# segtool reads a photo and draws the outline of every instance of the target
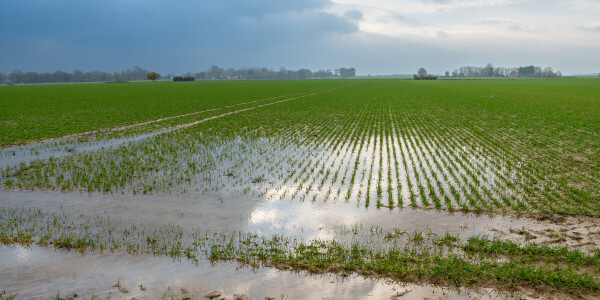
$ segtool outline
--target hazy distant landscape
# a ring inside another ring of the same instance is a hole
[[[78,70],[71,72],[58,71],[51,73],[25,72],[18,70],[13,71],[7,74],[0,72],[0,83],[10,84],[27,83],[55,83],[78,82],[119,82],[135,80],[156,79],[170,80],[176,77],[191,77],[195,80],[256,80],[275,79],[279,80],[286,79],[319,79],[342,78],[352,78],[357,76],[355,67],[312,71],[308,69],[288,70],[284,68],[277,70],[266,68],[251,68],[237,69],[229,68],[225,69],[213,65],[210,69],[200,72],[180,74],[171,73],[163,75],[137,66],[131,69],[110,73],[97,71],[85,72]],[[555,71],[550,67],[544,68],[533,66],[507,68],[503,67],[495,67],[490,63],[483,67],[477,67],[471,66],[458,68],[435,76],[450,78],[471,78],[475,77],[504,78],[524,77],[529,78],[559,78],[563,76],[560,71]],[[411,77],[411,74],[396,74],[394,75],[376,75],[373,77]],[[582,75],[588,77],[600,76],[600,74]],[[157,78],[150,78],[148,74],[155,74]],[[569,77],[577,77],[573,75]]]

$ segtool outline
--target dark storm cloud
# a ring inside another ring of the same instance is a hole
[[[164,60],[172,53],[198,55],[200,50],[219,52],[242,52],[260,51],[277,46],[288,41],[307,42],[329,34],[346,34],[355,32],[359,29],[354,22],[344,17],[322,11],[331,5],[330,0],[300,0],[292,1],[270,0],[225,0],[203,1],[179,0],[173,1],[151,0],[143,1],[129,0],[90,1],[74,0],[7,0],[0,3],[0,26],[2,33],[0,45],[5,58],[0,58],[0,66],[11,68],[23,68],[33,63],[39,66],[36,70],[51,70],[57,68],[72,68],[96,60],[101,60],[99,56],[104,56],[105,66],[120,68],[134,64],[147,64],[151,56]],[[125,66],[121,65],[124,61],[130,61]]]
[[[35,0],[27,1],[8,0],[3,3],[0,23],[8,35],[15,37],[47,36],[59,38],[64,41],[91,41],[99,43],[127,42],[136,43],[176,42],[187,43],[192,39],[217,41],[248,32],[245,27],[247,21],[263,22],[263,28],[282,25],[287,28],[298,26],[305,26],[315,31],[321,30],[309,22],[315,21],[324,26],[322,30],[347,32],[352,25],[343,25],[344,20],[334,15],[320,13],[319,10],[330,5],[329,1],[321,0],[280,1],[276,0],[230,0],[196,1],[183,0],[175,1],[126,1],[122,0],[104,1],[61,0],[49,1]],[[282,22],[277,16],[282,16],[292,14],[285,24],[267,23],[271,21]]]

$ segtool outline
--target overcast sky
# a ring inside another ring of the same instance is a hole
[[[342,67],[355,67],[359,75],[376,74],[413,73],[420,67],[424,67],[431,73],[439,73],[466,65],[483,66],[488,63],[506,67],[530,65],[549,66],[566,74],[600,72],[600,0],[288,0],[0,0],[0,71],[8,72],[14,70],[48,72],[57,70],[110,71],[120,70],[137,65],[164,74],[202,71],[214,64],[224,67],[249,67],[331,69]]]

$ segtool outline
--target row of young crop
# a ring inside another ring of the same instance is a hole
[[[488,137],[488,140],[481,140],[479,133],[471,124],[462,124],[445,132],[447,125],[438,121],[430,128],[425,127],[430,120],[424,120],[424,115],[434,120],[452,120],[453,116],[449,114],[432,116],[429,110],[437,108],[433,105],[420,110],[403,112],[406,122],[413,122],[412,126],[402,127],[403,147],[408,147],[403,151],[409,159],[401,162],[406,164],[403,169],[409,171],[407,185],[412,185],[410,198],[413,205],[418,206],[432,204],[441,208],[443,202],[450,208],[453,198],[457,205],[464,208],[485,209],[537,210],[554,211],[565,211],[569,209],[581,213],[591,213],[594,209],[581,201],[582,207],[572,203],[566,206],[556,203],[556,190],[551,194],[546,193],[546,199],[538,197],[534,180],[548,180],[537,174],[532,174],[526,166],[534,164],[525,161],[523,157],[505,148],[494,148],[497,144],[497,137]],[[366,171],[367,177],[372,179],[366,184],[369,191],[365,197],[365,202],[373,198],[369,185],[377,186],[376,195],[380,198],[386,188],[380,188],[386,184],[389,198],[394,175],[387,176],[389,183],[385,183],[382,179],[385,170],[379,166],[388,165],[388,174],[390,163],[383,163],[388,155],[397,159],[397,155],[390,154],[389,148],[390,142],[382,143],[381,139],[384,135],[379,134],[379,148],[387,151],[374,152],[368,167],[375,166]],[[465,143],[471,145],[483,144],[464,149]],[[377,178],[377,182],[373,184],[373,173]],[[469,203],[460,203],[461,199]],[[417,203],[416,198],[419,198],[421,203]],[[451,143],[445,143],[448,138]],[[318,177],[320,173],[312,174]]]
[[[8,186],[72,189],[86,189],[90,191],[96,190],[106,192],[131,188],[134,193],[138,191],[146,192],[154,190],[164,190],[170,186],[175,186],[191,180],[199,170],[205,170],[215,165],[215,157],[209,157],[214,149],[202,148],[199,143],[204,145],[209,144],[214,148],[219,146],[219,142],[209,141],[197,137],[181,139],[179,132],[174,132],[115,149],[103,149],[99,151],[88,153],[84,153],[63,159],[51,159],[43,161],[38,161],[28,164],[24,163],[16,167],[7,167],[3,173],[4,184]],[[261,105],[268,105],[290,95],[253,101]],[[231,112],[221,109],[215,109],[217,114],[227,114]],[[232,151],[223,151],[220,153],[232,153]],[[222,157],[216,162],[222,162]]]
[[[563,161],[560,156],[539,157],[535,160],[528,160],[523,154],[531,150],[522,143],[523,137],[517,132],[510,134],[502,134],[496,133],[490,128],[500,127],[495,124],[483,126],[480,122],[468,120],[458,114],[452,129],[446,126],[446,130],[451,131],[455,128],[464,128],[470,124],[475,123],[474,128],[463,133],[468,138],[481,144],[487,153],[500,157],[508,170],[519,170],[515,174],[519,179],[514,187],[521,191],[523,201],[528,201],[527,205],[536,210],[546,210],[563,212],[592,214],[598,211],[598,202],[593,196],[575,188],[563,180],[557,180],[556,172],[551,171]],[[580,178],[577,182],[588,184],[595,181],[588,178]],[[513,184],[508,180],[503,178],[504,183],[509,185]],[[498,141],[500,135],[502,142]],[[576,171],[571,168],[570,172]],[[446,124],[439,124],[440,127]]]
[[[321,190],[331,173],[333,179],[327,185],[331,188],[337,185],[343,186],[343,179],[349,174],[348,170],[354,169],[350,182],[354,183],[357,173],[361,177],[357,185],[352,184],[347,188],[348,192],[346,199],[350,198],[353,190],[357,192],[353,197],[361,198],[364,194],[365,205],[369,205],[371,199],[376,199],[379,206],[387,206],[381,202],[386,190],[387,192],[388,206],[393,207],[395,202],[402,203],[401,196],[396,196],[396,202],[392,190],[396,186],[398,191],[402,190],[401,180],[410,182],[415,180],[398,179],[400,169],[405,170],[407,166],[401,168],[397,166],[400,150],[396,151],[398,145],[391,146],[394,152],[390,151],[391,140],[396,137],[389,135],[389,120],[381,120],[381,111],[372,118],[365,118],[359,115],[354,118],[364,121],[362,127],[358,129],[353,125],[349,127],[341,126],[341,128],[346,128],[347,135],[343,139],[339,137],[332,130],[333,137],[329,144],[331,148],[327,151],[331,154],[315,171],[313,167],[315,161],[322,161],[321,156],[311,160],[312,164],[308,163],[309,168],[305,167],[299,168],[305,174],[303,178],[295,178],[295,181],[300,181],[300,188],[296,188],[295,193],[312,194],[314,199]],[[384,124],[387,126],[372,126],[363,131],[365,124]],[[338,188],[338,192],[331,193],[327,191],[326,195],[339,195],[342,189]],[[396,162],[394,168],[396,172],[392,172],[392,156]],[[336,176],[342,168],[345,170],[342,176]],[[415,202],[416,196],[412,195],[414,206],[420,205]],[[340,150],[335,149],[341,144],[346,146]],[[347,162],[355,161],[353,168]],[[345,139],[355,139],[353,144]],[[358,140],[361,143],[356,154]],[[316,189],[312,189],[315,183],[319,183]],[[302,188],[307,181],[308,188]],[[379,131],[379,135],[374,135],[375,130]],[[427,197],[423,197],[424,201],[428,201]],[[423,187],[420,194],[423,195]],[[409,150],[405,149],[404,154]],[[317,136],[317,140],[322,137]],[[351,151],[349,146],[353,146]],[[329,167],[325,168],[329,162]],[[411,191],[414,195],[416,191]],[[437,206],[441,206],[438,201]]]
[[[451,114],[457,126],[472,126],[471,133],[486,141],[491,149],[501,149],[511,157],[508,161],[520,161],[524,164],[517,166],[528,174],[524,177],[527,181],[525,189],[528,196],[537,198],[540,206],[548,205],[543,201],[562,207],[552,209],[573,213],[597,213],[600,202],[600,186],[597,174],[600,170],[600,140],[597,129],[598,109],[593,104],[597,98],[597,89],[593,90],[582,82],[558,82],[553,85],[542,82],[523,83],[510,84],[512,90],[498,90],[490,93],[496,93],[496,97],[478,95],[458,98],[458,93],[453,93],[452,101],[429,101],[438,109]],[[575,85],[583,84],[576,89],[571,88]],[[483,86],[473,88],[482,90]]]
[[[41,139],[57,137],[100,129],[104,129],[136,123],[255,100],[344,85],[343,80],[337,81],[316,80],[306,81],[281,81],[274,83],[262,81],[197,82],[180,84],[174,83],[165,83],[155,84],[134,82],[120,85],[78,84],[34,85],[24,85],[2,90],[0,97],[2,101],[0,130],[4,133],[0,138],[0,145],[17,144]]]
[[[449,106],[442,96],[421,97],[416,90],[402,90],[388,83],[378,84],[388,89],[382,90],[372,86],[359,84],[335,90],[323,90],[318,93],[306,92],[295,98],[276,97],[264,102],[257,102],[241,106],[245,111],[231,114],[229,110],[214,111],[220,117],[119,148],[81,154],[69,158],[41,161],[4,170],[2,176],[5,186],[77,189],[110,192],[168,192],[185,190],[222,193],[235,191],[282,199],[321,201],[352,201],[367,207],[433,207],[447,209],[477,210],[546,211],[593,214],[599,210],[599,201],[590,201],[591,196],[548,175],[553,166],[560,164],[560,158],[552,157],[541,163],[527,158],[527,144],[521,141],[527,128],[515,130],[514,134],[502,134],[493,128],[503,124],[481,118],[471,111],[459,112],[464,106]],[[585,173],[578,180],[591,179]]]

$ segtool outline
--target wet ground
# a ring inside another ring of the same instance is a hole
[[[77,153],[90,152],[112,147],[118,147],[133,142],[149,138],[169,131],[169,129],[150,133],[112,139],[97,139],[94,137],[74,137],[55,139],[19,146],[13,146],[0,149],[0,167],[14,166],[23,163],[29,163],[36,160],[43,160],[51,157],[55,158],[59,158],[72,155]]]
[[[500,162],[492,162],[475,150],[465,146],[451,153],[461,153],[461,157],[440,158],[428,152],[429,148],[411,148],[410,143],[372,137],[366,139],[364,147],[357,147],[347,140],[330,150],[336,139],[313,141],[306,137],[286,138],[237,136],[228,138],[205,137],[195,132],[180,135],[169,129],[148,134],[105,140],[90,137],[84,142],[76,138],[70,138],[0,149],[0,167],[7,171],[0,173],[0,180],[11,182],[11,186],[27,187],[52,186],[61,188],[135,193],[158,192],[179,192],[183,189],[201,191],[219,191],[223,194],[236,189],[250,191],[276,199],[291,197],[295,199],[325,201],[344,199],[360,201],[365,206],[384,206],[457,208],[468,207],[467,198],[483,197],[480,204],[487,208],[514,202],[519,193],[497,177],[501,173],[503,180],[520,180]],[[65,157],[80,153],[88,153],[71,160]],[[99,166],[112,166],[98,174]],[[126,173],[129,167],[135,168],[134,174]],[[28,169],[28,163],[33,163],[33,169]]]
[[[26,299],[31,297],[47,299],[56,296],[59,290],[61,297],[71,297],[103,299],[186,298],[201,299],[210,292],[217,291],[226,299],[234,299],[234,295],[244,295],[254,299],[263,299],[270,297],[277,299],[388,299],[396,295],[402,295],[401,299],[468,299],[475,297],[482,299],[506,299],[507,295],[501,295],[489,289],[469,290],[457,290],[426,285],[400,284],[380,279],[366,279],[359,276],[343,277],[329,274],[316,275],[266,268],[255,269],[241,268],[235,263],[227,262],[212,265],[206,261],[196,264],[174,261],[166,257],[143,256],[133,256],[126,254],[103,255],[49,250],[37,247],[27,248],[20,246],[8,247],[3,245],[0,249],[0,274],[2,286],[8,291],[19,291],[19,297]]]
[[[402,172],[382,179],[384,192],[378,197],[375,191],[376,180],[368,177],[368,169],[389,170],[390,158],[376,148],[374,139],[359,159],[361,163],[355,170],[358,183],[351,187],[343,178],[350,178],[354,164],[354,151],[346,144],[335,155],[324,148],[311,145],[300,146],[280,140],[236,138],[207,144],[195,143],[193,150],[181,149],[186,160],[178,163],[210,161],[216,166],[195,176],[189,186],[182,185],[171,191],[138,195],[113,189],[112,193],[8,190],[0,190],[0,207],[36,208],[50,212],[67,212],[73,215],[99,216],[116,220],[125,226],[133,225],[151,230],[163,226],[179,226],[183,230],[228,231],[253,232],[263,236],[281,235],[306,240],[362,241],[383,244],[385,233],[422,231],[432,235],[457,234],[463,239],[475,235],[486,235],[560,246],[566,245],[583,251],[600,246],[600,224],[593,218],[567,216],[534,218],[502,213],[478,214],[419,208],[418,209],[367,205],[361,200],[360,191],[371,186],[371,199],[381,198],[387,203],[387,184],[402,183],[401,195],[396,193],[390,198],[394,204],[408,197],[408,178],[414,181],[415,174],[400,168]],[[462,291],[425,285],[406,285],[383,280],[368,279],[358,276],[318,275],[266,268],[251,269],[232,262],[212,263],[201,259],[197,264],[149,255],[132,255],[125,253],[77,253],[37,247],[0,246],[0,288],[24,298],[34,297],[53,298],[58,292],[63,296],[96,296],[113,299],[180,297],[200,298],[215,289],[229,300],[237,294],[257,299],[268,297],[279,299],[387,299],[396,295],[404,299],[461,299],[465,298],[502,299],[508,297],[492,290]],[[105,149],[109,159],[110,148],[144,140],[159,133],[104,141],[70,139],[2,149],[0,153],[0,167],[12,166],[40,159],[55,158]],[[290,176],[290,172],[299,168],[304,161],[317,170]],[[396,143],[389,143],[400,152],[421,153]],[[140,180],[168,177],[160,171]],[[497,187],[494,176],[482,171],[483,176],[492,180]],[[428,174],[437,171],[433,164]],[[207,158],[197,153],[209,153]],[[477,167],[484,170],[487,163]],[[408,234],[399,239],[408,239]]]
[[[498,232],[509,233],[530,224],[529,220],[510,217],[455,213],[433,210],[414,209],[390,210],[386,208],[366,208],[351,202],[313,202],[288,199],[280,200],[267,200],[259,197],[234,195],[229,197],[218,195],[212,197],[164,195],[127,196],[80,192],[64,193],[57,191],[0,191],[0,202],[3,206],[37,208],[52,212],[63,211],[75,215],[82,214],[91,215],[98,214],[122,221],[125,226],[133,224],[144,225],[151,228],[167,225],[176,225],[185,230],[218,230],[255,232],[265,236],[278,235],[294,236],[303,239],[340,240],[361,238],[352,232],[363,234],[375,231],[386,232],[397,229],[411,233],[415,231],[426,231],[438,235],[443,235],[447,232],[456,233],[466,237],[473,235],[487,234],[491,236]]]
[[[7,207],[32,207],[51,212],[63,211],[72,214],[102,215],[129,224],[142,224],[149,228],[175,224],[186,230],[200,229],[256,232],[265,236],[277,234],[302,238],[345,241],[373,239],[373,234],[388,232],[396,229],[408,232],[423,231],[439,235],[449,232],[459,234],[464,238],[476,234],[498,235],[522,240],[535,238],[536,242],[552,241],[553,237],[549,230],[559,233],[575,246],[592,242],[594,237],[574,233],[585,229],[600,234],[599,225],[579,218],[579,224],[568,218],[535,220],[498,215],[494,216],[444,212],[435,210],[409,209],[397,210],[366,208],[351,202],[314,202],[288,199],[274,200],[251,196],[244,197],[160,195],[130,196],[75,192],[63,193],[56,191],[26,191],[2,190],[0,194],[0,205]],[[84,254],[38,247],[2,246],[0,250],[0,285],[8,292],[16,292],[23,298],[35,297],[50,298],[60,292],[61,296],[78,295],[107,297],[111,299],[156,298],[170,295],[176,298],[198,298],[216,289],[229,299],[235,294],[243,294],[255,299],[270,297],[288,299],[388,299],[399,292],[403,299],[464,299],[476,297],[482,299],[503,299],[509,296],[490,290],[464,291],[423,285],[405,285],[384,280],[366,279],[360,276],[312,275],[306,273],[265,268],[252,269],[233,262],[212,263],[201,259],[197,264],[149,255],[132,255],[125,253],[92,253]],[[112,286],[119,281],[122,288]]]
[[[218,230],[255,232],[263,236],[280,235],[292,236],[308,240],[315,239],[344,241],[361,239],[361,234],[377,231],[383,233],[395,230],[408,232],[423,231],[442,236],[447,232],[459,235],[464,238],[475,235],[487,235],[553,245],[565,245],[583,250],[600,247],[600,225],[593,217],[559,216],[524,217],[513,214],[480,214],[456,212],[452,213],[441,210],[410,209],[366,208],[350,201],[311,202],[291,199],[276,200],[250,195],[229,194],[197,195],[119,195],[79,192],[0,190],[0,205],[10,207],[33,207],[52,212],[63,211],[73,214],[99,215],[120,221],[125,225],[144,225],[151,228],[174,224],[185,230]]]

